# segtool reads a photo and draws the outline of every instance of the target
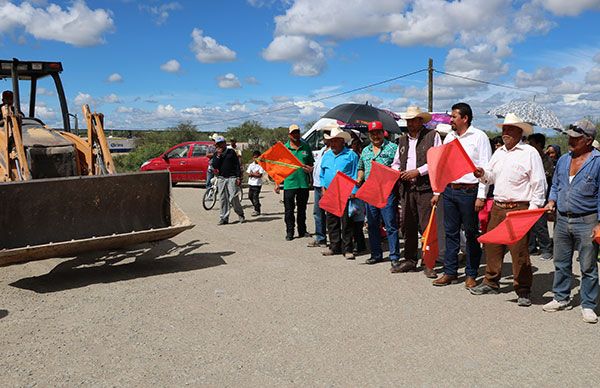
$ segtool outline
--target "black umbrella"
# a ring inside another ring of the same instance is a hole
[[[334,119],[338,120],[350,125],[357,124],[363,124],[365,125],[372,121],[381,121],[385,130],[391,133],[401,133],[401,130],[396,121],[393,115],[393,112],[382,110],[367,104],[346,103],[337,106],[328,111],[323,117]]]

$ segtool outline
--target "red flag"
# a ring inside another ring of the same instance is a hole
[[[375,207],[380,208],[385,207],[391,192],[396,182],[400,175],[400,172],[377,162],[372,161],[371,170],[369,177],[356,193],[356,197]]]
[[[599,244],[600,244],[600,230],[595,234],[594,239],[594,241]]]
[[[443,192],[447,184],[460,178],[466,174],[474,172],[477,169],[457,138],[451,142],[438,147],[432,147],[427,152],[428,172],[433,192]]]
[[[438,238],[437,233],[437,223],[435,215],[436,207],[435,205],[432,209],[430,217],[429,222],[423,234],[422,253],[422,258],[423,262],[427,268],[432,269],[435,265],[436,260],[439,254]]]
[[[343,215],[349,198],[357,182],[340,171],[338,171],[320,200],[319,205],[320,208],[339,217]]]
[[[283,143],[278,142],[262,154],[257,160],[258,164],[271,176],[277,185],[281,184],[286,178],[302,166],[302,164],[287,148]]]
[[[479,237],[478,240],[481,243],[488,243],[506,245],[511,245],[522,239],[529,231],[546,210],[542,208],[542,209],[523,210],[508,212],[505,219],[492,230]]]

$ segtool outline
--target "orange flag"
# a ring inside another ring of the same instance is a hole
[[[298,169],[302,167],[302,163],[287,149],[283,143],[278,142],[262,154],[257,160],[258,164],[262,167],[275,182],[278,185],[282,183],[286,178]]]
[[[478,240],[481,243],[488,243],[506,245],[511,245],[522,239],[529,231],[546,210],[542,208],[542,209],[523,210],[508,212],[505,219],[492,230],[479,237]]]
[[[350,196],[357,182],[342,172],[338,171],[325,192],[319,202],[319,207],[324,210],[338,217],[342,217],[343,214]]]
[[[599,244],[600,244],[600,231],[598,231],[594,237],[594,241]]]
[[[423,234],[422,251],[422,258],[423,262],[427,268],[432,269],[435,265],[436,260],[439,254],[438,238],[437,233],[437,224],[435,215],[436,207],[435,205],[432,209],[430,217],[429,222]]]
[[[474,172],[477,169],[457,138],[451,142],[438,147],[432,147],[427,152],[428,172],[433,192],[441,193],[446,188],[447,184],[460,178],[468,173]]]
[[[400,172],[377,162],[372,161],[371,170],[369,177],[356,193],[356,197],[378,208],[384,208],[386,205],[391,192],[396,182],[400,175]]]

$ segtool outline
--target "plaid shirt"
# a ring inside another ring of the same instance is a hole
[[[371,161],[375,160],[377,162],[386,166],[391,166],[398,148],[396,144],[391,142],[385,139],[377,154],[374,153],[373,148],[373,144],[369,144],[368,146],[363,149],[360,159],[359,158],[358,170],[363,170],[365,173],[365,179],[367,179],[370,173],[371,167]]]

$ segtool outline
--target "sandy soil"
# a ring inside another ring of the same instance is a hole
[[[283,206],[269,188],[263,188],[263,216],[251,218],[248,200],[244,201],[248,223],[216,227],[219,210],[205,211],[200,204],[202,189],[190,186],[174,188],[176,200],[197,226],[172,240],[126,253],[50,260],[0,268],[0,368],[3,386],[293,386],[414,386],[527,386],[591,386],[600,376],[596,362],[600,357],[600,326],[582,323],[579,307],[564,312],[544,313],[540,306],[551,299],[552,264],[532,258],[535,268],[532,308],[518,308],[510,277],[504,278],[501,295],[471,296],[461,284],[437,289],[421,273],[389,274],[389,263],[364,266],[365,255],[354,261],[321,256],[318,248],[307,248],[308,238],[284,241]],[[309,229],[313,229],[312,217],[308,216]],[[511,265],[505,264],[506,276]]]

